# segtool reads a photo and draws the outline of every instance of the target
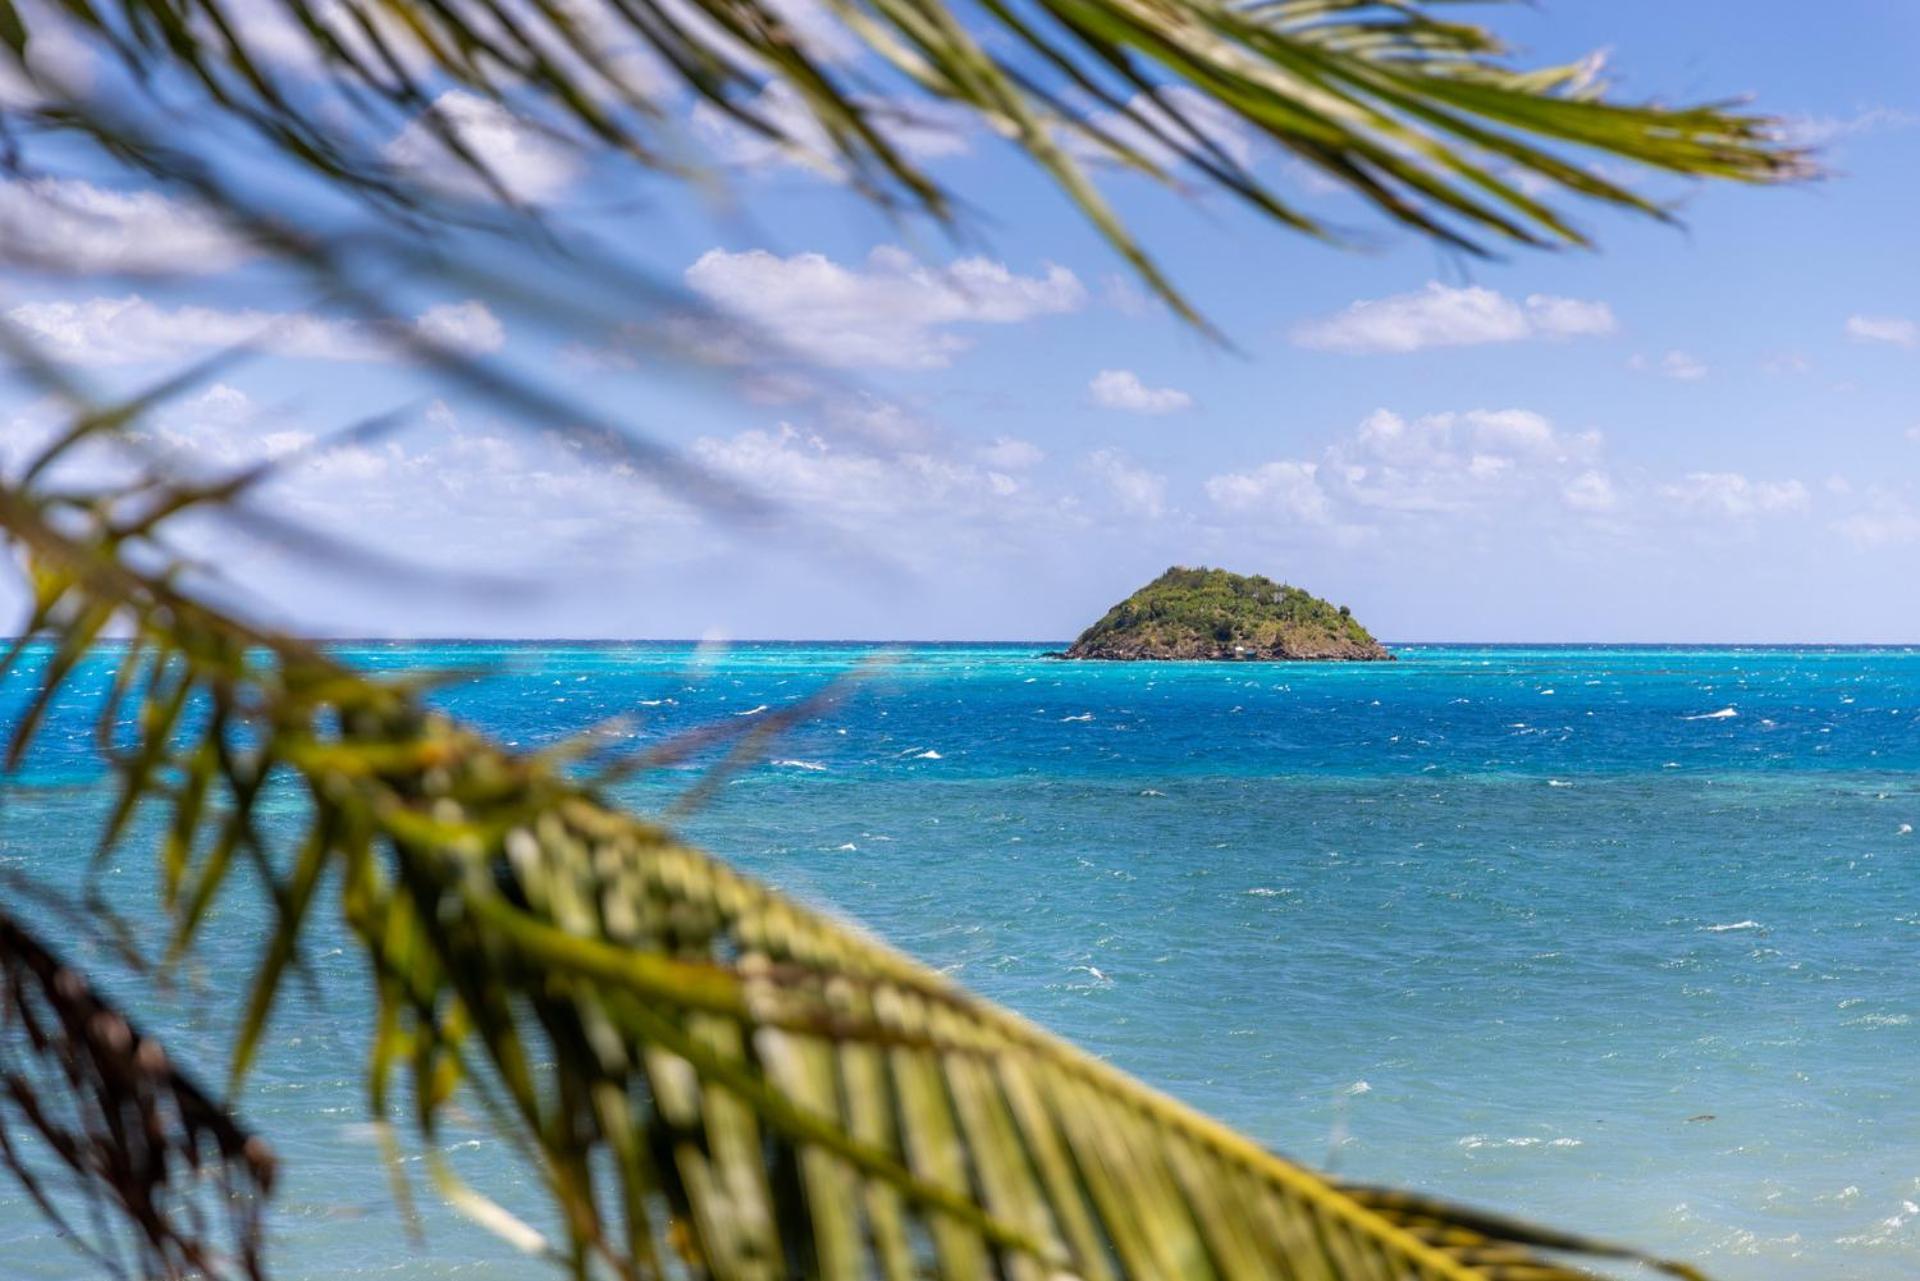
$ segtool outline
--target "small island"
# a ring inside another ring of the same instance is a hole
[[[1258,575],[1244,576],[1219,569],[1175,567],[1116,605],[1066,649],[1051,656],[1069,659],[1130,661],[1147,660],[1389,661],[1394,657],[1344,607],[1334,605],[1303,590]]]

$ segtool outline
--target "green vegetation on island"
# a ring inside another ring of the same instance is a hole
[[[1115,606],[1060,655],[1067,658],[1117,660],[1390,660],[1393,656],[1342,606],[1337,606],[1304,590],[1257,575],[1241,575],[1218,569],[1173,567]]]

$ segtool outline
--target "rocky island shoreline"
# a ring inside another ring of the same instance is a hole
[[[1337,606],[1304,590],[1257,575],[1241,575],[1218,569],[1175,566],[1115,606],[1065,650],[1047,654],[1061,659],[1124,661],[1391,661],[1393,657],[1344,606]]]

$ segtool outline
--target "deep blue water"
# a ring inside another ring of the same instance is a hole
[[[1920,1266],[1920,739],[1920,650],[1407,647],[1394,665],[1069,665],[1036,658],[1040,646],[911,646],[895,652],[684,822],[695,838],[767,879],[863,922],[905,948],[1266,1141],[1351,1176],[1413,1184],[1700,1259],[1720,1278],[1896,1278]],[[324,1000],[290,1009],[245,1104],[289,1160],[277,1218],[282,1277],[529,1276],[504,1250],[436,1217],[423,1255],[406,1244],[390,1207],[356,1084],[362,999],[350,952],[319,956]],[[730,717],[764,716],[872,659],[870,646],[351,646],[369,666],[481,668],[441,700],[506,739],[528,746],[625,714],[636,744]],[[84,739],[82,690],[0,811],[0,862],[55,878],[83,864],[104,797]],[[208,1061],[256,948],[258,919],[234,908],[203,955],[207,991],[169,999],[153,1022]],[[86,1276],[10,1191],[0,1191],[0,1245],[31,1279]],[[449,1140],[475,1180],[529,1205],[499,1153],[472,1136]],[[635,783],[630,799],[657,810],[695,779],[677,769]],[[152,879],[150,862],[124,857],[114,879],[136,905]]]

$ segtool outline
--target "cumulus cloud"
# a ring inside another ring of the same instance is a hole
[[[1025,471],[1044,461],[1045,452],[1031,442],[1007,436],[1002,436],[979,451],[979,456],[985,464],[1003,471]]]
[[[77,179],[39,178],[0,181],[0,258],[37,268],[76,273],[214,273],[227,270],[249,256],[249,248],[206,212],[153,191],[127,191],[104,188]]]
[[[1854,314],[1845,321],[1845,331],[1848,337],[1856,341],[1888,344],[1906,348],[1920,347],[1920,324],[1906,317]]]
[[[134,293],[123,297],[29,302],[12,307],[6,316],[50,358],[82,365],[138,364],[175,360],[201,350],[245,346],[284,357],[319,360],[371,362],[393,360],[403,354],[405,333],[383,331],[364,323],[306,313],[229,310],[193,305],[167,308]],[[475,353],[496,350],[505,339],[499,322],[481,302],[471,301],[434,307],[412,322],[424,337]]]
[[[1204,487],[1208,498],[1222,510],[1237,513],[1275,514],[1302,524],[1325,525],[1332,519],[1332,502],[1318,481],[1318,464],[1306,461],[1282,460],[1264,464],[1245,472],[1217,475],[1207,480]]]
[[[1594,513],[1610,512],[1619,505],[1619,498],[1611,478],[1605,471],[1589,470],[1579,474],[1568,481],[1562,490],[1562,497],[1569,507],[1579,511]]]
[[[747,105],[747,110],[780,133],[780,138],[766,136],[704,100],[696,105],[691,116],[692,129],[719,163],[749,170],[793,168],[806,170],[838,182],[846,178],[828,135],[800,97],[785,81],[774,81]],[[877,132],[904,155],[922,161],[964,154],[971,148],[967,130],[971,120],[960,110],[937,103],[870,100],[863,103]]]
[[[1158,519],[1166,513],[1167,482],[1165,477],[1135,462],[1119,451],[1103,449],[1090,454],[1086,460],[1087,470],[1098,479],[1121,510],[1131,515],[1147,519]]]
[[[1353,353],[1406,353],[1430,348],[1609,335],[1617,323],[1607,303],[1535,294],[1516,301],[1496,291],[1478,286],[1455,288],[1431,281],[1423,291],[1355,302],[1341,312],[1295,326],[1290,337],[1296,345],[1313,349]]]
[[[1660,495],[1686,513],[1736,519],[1804,512],[1810,502],[1807,487],[1800,480],[1756,481],[1739,472],[1703,472],[1690,473],[1680,481],[1661,486]]]
[[[838,523],[867,526],[874,518],[893,519],[939,507],[946,515],[1007,492],[988,469],[933,451],[882,451],[845,445],[819,432],[784,423],[773,429],[749,429],[730,436],[707,436],[694,443],[692,457],[717,472],[799,509],[825,515]]]
[[[1260,518],[1294,525],[1334,527],[1351,533],[1381,521],[1439,517],[1489,517],[1501,509],[1532,502],[1592,513],[1611,509],[1615,502],[1610,478],[1598,464],[1602,441],[1597,433],[1566,433],[1538,412],[1516,409],[1436,413],[1412,418],[1381,409],[1326,447],[1318,457],[1275,460],[1250,469],[1216,475],[1205,481],[1205,492],[1217,511],[1237,519]]]
[[[1190,146],[1210,144],[1241,169],[1252,169],[1256,159],[1256,138],[1252,129],[1240,118],[1208,96],[1191,87],[1180,84],[1160,90],[1157,98],[1143,93],[1128,100],[1129,113],[1115,111],[1099,113],[1093,121],[1100,129],[1162,168],[1176,165],[1179,154],[1160,140],[1164,136]],[[1083,138],[1070,133],[1066,144],[1083,159],[1109,159],[1110,153]],[[1199,134],[1200,144],[1196,144],[1193,134]]]
[[[505,345],[504,327],[495,314],[482,301],[469,299],[461,302],[435,305],[419,316],[416,322],[419,332],[430,341],[448,348],[473,354],[484,354],[498,351]]]
[[[1089,391],[1095,403],[1105,408],[1146,415],[1161,415],[1189,409],[1194,399],[1187,392],[1173,388],[1148,388],[1134,371],[1110,369],[1099,372],[1090,382]]]
[[[1910,111],[1882,106],[1863,108],[1848,116],[1805,116],[1787,119],[1785,129],[1788,139],[1797,145],[1820,146],[1867,133],[1911,128],[1920,125],[1920,115]]]
[[[1681,381],[1697,381],[1705,378],[1709,372],[1708,366],[1698,358],[1682,350],[1674,349],[1655,359],[1637,355],[1630,360],[1630,367],[1639,371],[1656,373],[1662,376]]]
[[[98,45],[56,6],[46,0],[21,0],[18,18],[32,37],[17,54],[0,57],[0,108],[29,109],[46,105],[43,84],[51,84],[61,92],[58,96],[82,95],[93,86]]]
[[[1903,545],[1920,542],[1920,515],[1904,500],[1884,492],[1875,492],[1865,507],[1833,522],[1832,528],[1855,547],[1864,550]]]
[[[571,184],[582,172],[581,155],[563,142],[524,124],[499,104],[461,89],[442,92],[429,109],[434,119],[420,117],[408,123],[384,148],[385,159],[423,184],[457,198],[480,201],[494,198],[493,189],[441,135],[450,133],[516,201],[536,204],[551,200]]]
[[[1020,276],[1001,263],[975,256],[942,267],[926,266],[896,247],[875,248],[863,268],[844,266],[816,252],[783,257],[761,250],[736,253],[715,249],[705,254],[684,273],[687,284],[728,316],[747,325],[753,333],[726,332],[706,345],[711,356],[744,360],[753,354],[756,334],[764,335],[795,355],[822,364],[843,367],[918,369],[944,367],[970,343],[954,326],[1017,323],[1080,309],[1088,294],[1078,278],[1064,267],[1048,266],[1040,276]]]

